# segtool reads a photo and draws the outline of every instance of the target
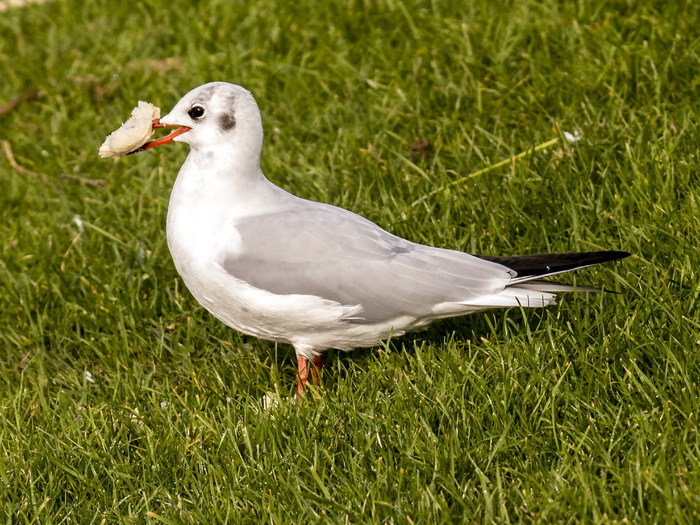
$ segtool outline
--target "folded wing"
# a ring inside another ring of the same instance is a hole
[[[460,252],[419,245],[390,234],[371,222],[351,212],[323,204],[304,201],[305,205],[291,208],[286,211],[247,218],[237,222],[235,226],[244,242],[240,250],[226,254],[222,264],[230,274],[256,287],[278,294],[298,294],[318,296],[345,305],[362,305],[358,321],[372,323],[406,315],[421,317],[432,315],[436,306],[445,303],[467,303],[480,297],[498,294],[510,283],[515,273],[500,265]]]

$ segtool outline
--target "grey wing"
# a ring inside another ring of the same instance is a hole
[[[443,303],[462,303],[480,296],[501,292],[514,275],[505,267],[464,253],[416,244],[390,234],[371,222],[349,211],[318,203],[304,201],[303,205],[282,212],[251,217],[235,223],[242,240],[242,250],[224,256],[223,267],[230,274],[256,287],[278,294],[301,294],[318,296],[345,305],[362,305],[362,310],[355,321],[373,323],[404,315],[426,316],[431,314],[434,306]]]

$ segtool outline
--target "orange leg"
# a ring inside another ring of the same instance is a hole
[[[320,373],[323,367],[323,355],[319,354],[312,359],[312,366],[313,382],[315,386],[320,386]]]
[[[297,397],[299,398],[303,393],[303,388],[308,378],[308,368],[307,359],[302,356],[297,356],[298,364],[297,389]]]
[[[297,393],[297,397],[300,397],[303,393],[303,389],[308,380],[309,368],[311,368],[314,385],[318,386],[320,382],[319,374],[323,366],[323,356],[321,354],[312,358],[310,365],[306,358],[302,356],[297,356],[298,364]]]

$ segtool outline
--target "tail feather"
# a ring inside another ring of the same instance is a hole
[[[539,279],[534,279],[528,281],[520,282],[514,285],[521,289],[537,291],[538,292],[556,293],[576,291],[577,292],[588,292],[592,293],[604,291],[598,288],[586,286],[576,285],[576,286],[569,284],[550,281]]]
[[[599,251],[592,252],[545,254],[518,256],[486,256],[478,255],[479,258],[505,266],[517,274],[500,293],[492,295],[473,298],[463,304],[467,304],[478,309],[515,306],[528,307],[538,307],[551,305],[556,303],[556,293],[571,291],[590,292],[598,292],[602,290],[595,288],[548,281],[543,278],[600,263],[625,258],[631,254],[621,251]]]
[[[544,277],[566,272],[600,263],[621,259],[630,256],[630,253],[622,251],[597,251],[593,252],[577,252],[515,256],[502,256],[476,255],[476,257],[503,265],[518,273],[511,283],[515,284],[530,281]]]

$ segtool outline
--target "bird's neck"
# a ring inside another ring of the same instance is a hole
[[[256,141],[237,141],[239,142],[230,143],[223,146],[221,144],[199,145],[192,147],[186,161],[194,163],[204,169],[215,169],[220,167],[227,170],[235,170],[251,174],[260,171],[261,144]]]
[[[170,216],[175,212],[223,216],[232,218],[240,215],[265,213],[270,206],[283,204],[288,200],[295,200],[293,196],[270,182],[263,173],[260,167],[259,151],[243,152],[239,150],[205,149],[198,148],[191,150],[177,177],[171,196]]]

